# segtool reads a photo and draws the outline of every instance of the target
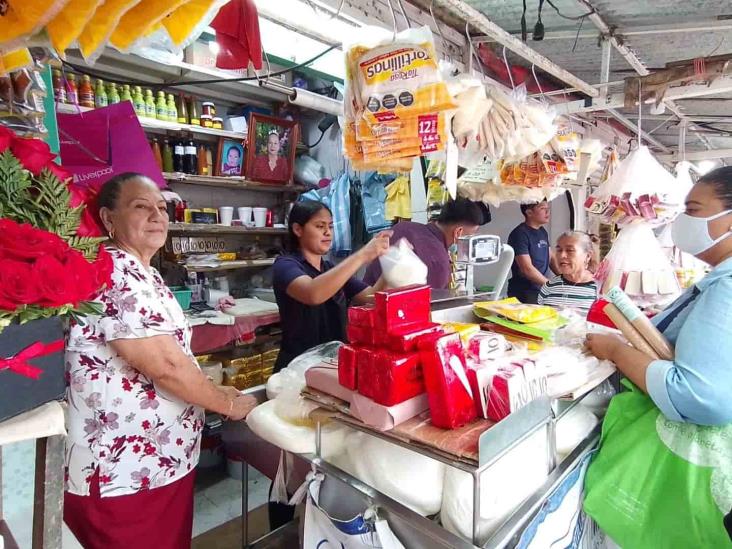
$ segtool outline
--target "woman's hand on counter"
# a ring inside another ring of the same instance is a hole
[[[379,233],[358,252],[361,256],[365,264],[369,264],[386,253],[388,251],[390,244],[390,238],[394,231],[383,231]]]
[[[240,391],[233,387],[222,386],[221,388],[227,395],[230,401],[229,412],[224,414],[228,419],[236,421],[245,419],[252,409],[257,406],[258,402],[254,396],[242,394]]]
[[[618,336],[610,334],[587,334],[585,341],[584,346],[587,351],[600,360],[609,360],[616,363],[617,351],[626,345],[623,339]]]

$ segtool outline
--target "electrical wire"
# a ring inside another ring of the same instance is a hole
[[[545,0],[555,11],[560,17],[568,20],[577,21],[582,20],[591,15],[597,13],[593,7],[589,6],[592,10],[587,13],[583,14],[579,16],[570,16],[564,15],[554,3],[552,0]],[[583,0],[582,4],[588,5],[589,3]]]
[[[304,145],[309,149],[317,147],[321,142],[326,134],[327,128],[322,130],[321,129],[321,134],[314,144],[310,144]]]
[[[154,89],[158,89],[182,86],[211,84],[260,80],[261,76],[230,78],[220,78],[200,80],[179,81],[158,83],[152,83],[134,79],[128,80],[113,78],[99,72],[77,64],[62,60],[62,64],[83,75],[101,79],[117,84],[125,84],[148,87]],[[269,74],[269,78],[283,75],[307,66],[321,58],[330,52],[341,47],[338,43],[327,48],[322,52],[311,58],[290,68],[280,70]]]

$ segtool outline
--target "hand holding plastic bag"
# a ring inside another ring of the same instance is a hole
[[[405,239],[401,239],[396,245],[391,247],[387,253],[380,258],[383,276],[389,288],[396,288],[416,284],[426,284],[427,278],[428,268],[414,252],[409,242]]]

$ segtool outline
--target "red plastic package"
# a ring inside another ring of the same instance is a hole
[[[604,313],[604,308],[610,303],[604,299],[600,299],[595,301],[588,312],[587,321],[615,329],[617,328],[613,321]]]
[[[361,306],[357,307],[350,307],[348,310],[348,324],[351,325],[363,327],[374,327],[375,323],[375,307],[371,306]]]
[[[359,368],[359,392],[370,398],[375,402],[384,406],[394,406],[421,394],[425,392],[424,378],[418,353],[392,353],[385,351],[374,352],[363,376]]]
[[[466,370],[466,362],[464,349],[460,336],[455,333],[451,333],[435,339],[429,336],[420,339],[419,345],[429,402],[432,422],[435,426],[446,429],[453,429],[461,426],[476,418],[476,410]]]
[[[374,393],[374,385],[368,381],[374,376],[373,367],[378,351],[364,348],[358,348],[356,355],[357,382],[358,392],[367,397],[373,399]]]
[[[467,373],[473,396],[478,417],[488,419],[488,405],[493,384],[493,377],[496,372],[496,368],[482,364],[476,361],[468,359]]]
[[[489,419],[499,421],[547,392],[547,380],[532,360],[524,360],[517,363],[503,363],[493,377],[492,385],[487,410]]]
[[[504,336],[491,332],[481,331],[469,338],[468,345],[469,356],[480,362],[499,357],[504,354],[507,344]]]
[[[376,330],[373,328],[363,326],[349,325],[346,328],[346,332],[349,343],[356,345],[372,346],[376,345],[375,335]]]
[[[403,326],[430,323],[430,287],[426,285],[414,285],[375,293],[376,317],[376,327],[390,333],[394,330]]]
[[[357,349],[349,345],[344,345],[339,349],[338,358],[338,380],[339,384],[349,389],[353,390],[357,390]]]
[[[401,327],[393,330],[388,334],[388,346],[390,351],[397,352],[413,352],[418,351],[418,341],[425,336],[433,334],[444,334],[444,331],[439,324],[433,323],[428,323],[423,325]]]

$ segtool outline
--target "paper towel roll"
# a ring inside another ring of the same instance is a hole
[[[288,98],[290,103],[322,112],[339,116],[343,116],[343,102],[339,100],[334,99],[302,89],[294,88],[293,95]]]

